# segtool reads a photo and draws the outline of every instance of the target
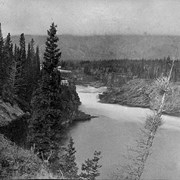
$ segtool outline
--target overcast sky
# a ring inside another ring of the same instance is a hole
[[[159,34],[180,35],[180,0],[0,0],[0,21],[2,24],[3,35],[5,35],[9,32],[12,34],[19,34],[23,32],[26,34],[46,34],[46,31],[49,27],[51,22],[54,21],[58,26],[58,34],[75,34],[79,35],[100,34],[141,34],[145,33],[152,34]]]

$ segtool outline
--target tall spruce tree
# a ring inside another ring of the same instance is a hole
[[[100,174],[99,170],[102,166],[103,165],[99,165],[99,161],[102,157],[101,156],[101,152],[96,151],[95,150],[93,159],[89,159],[89,157],[86,161],[85,159],[85,163],[82,164],[82,168],[81,169],[82,171],[80,175],[79,176],[80,178],[78,179],[83,180],[83,179],[90,180],[96,180],[96,176],[97,178]]]
[[[16,66],[17,70],[16,71],[15,91],[15,92],[17,99],[21,106],[22,107],[28,106],[27,91],[27,89],[28,85],[26,79],[27,81],[26,74],[26,47],[24,34],[23,32],[20,36],[19,45],[19,47],[17,51]]]
[[[0,95],[2,95],[2,91],[4,83],[4,53],[3,52],[4,44],[3,35],[2,37],[1,23],[0,24]]]
[[[19,40],[20,50],[20,58],[22,66],[23,66],[26,60],[26,50],[25,37],[23,32],[20,36],[20,42]]]
[[[50,30],[47,31],[48,35],[48,37],[46,43],[46,47],[44,55],[44,60],[46,61],[42,64],[44,64],[44,68],[45,72],[50,73],[48,74],[52,74],[54,70],[58,65],[59,59],[61,55],[60,49],[58,47],[57,43],[59,39],[58,38],[56,35],[57,30],[56,29],[57,26],[52,23],[51,27],[50,25]]]
[[[59,166],[61,170],[63,173],[64,177],[66,177],[68,179],[77,179],[78,177],[78,168],[77,166],[75,154],[76,152],[74,145],[74,142],[72,138],[70,138],[68,146],[65,149],[65,154],[60,157],[61,160],[59,161],[61,162]]]
[[[32,96],[33,91],[37,88],[37,85],[40,73],[40,65],[39,52],[35,52],[34,45],[34,41],[32,38],[30,43],[28,43],[28,48],[26,61],[25,66],[26,71],[25,75],[26,75],[27,88],[26,92],[27,96],[26,99],[28,103],[30,103]]]
[[[13,52],[15,62],[19,61],[18,60],[18,50],[19,52],[18,47],[15,43],[14,52],[14,54]]]
[[[2,34],[1,23],[0,24],[0,58],[2,58],[3,54],[4,41],[3,38]]]
[[[56,27],[53,22],[48,33],[48,37],[46,43],[46,49],[44,55],[44,60],[41,79],[39,86],[39,88],[35,91],[32,102],[33,112],[32,118],[29,124],[29,140],[31,145],[34,144],[36,145],[36,150],[45,157],[47,157],[50,151],[57,149],[59,145],[59,134],[61,130],[62,126],[62,108],[63,104],[61,102],[61,88],[60,83],[61,79],[59,71],[57,71],[58,62],[61,55],[60,51],[58,48],[57,43],[58,39],[56,35]]]
[[[5,71],[4,76],[4,83],[3,87],[2,96],[3,100],[13,103],[14,97],[14,91],[15,73],[16,69],[13,54],[13,45],[11,41],[11,37],[9,32],[8,34],[5,42],[4,49],[4,67]]]
[[[40,59],[39,52],[39,48],[37,45],[35,54],[36,60],[36,65],[37,63],[36,70],[36,75],[37,79],[36,80],[38,81],[40,74]]]
[[[5,70],[6,76],[6,78],[9,73],[9,67],[11,66],[13,58],[13,45],[11,41],[11,36],[9,32],[8,34],[5,41],[4,48],[4,54],[3,52],[4,56],[4,63],[5,67],[4,67],[6,71]]]
[[[40,61],[39,54],[39,50],[40,49],[36,48],[36,52],[35,53],[34,44],[34,40],[32,39],[30,43],[30,47],[32,62],[32,72],[31,76],[33,76],[33,87],[35,88],[37,87],[37,83],[39,78],[40,72]]]
[[[26,100],[29,104],[30,103],[32,95],[33,89],[34,76],[33,75],[34,69],[33,65],[34,55],[31,50],[31,44],[29,43],[28,42],[27,59],[26,57],[25,67],[26,71],[25,75],[26,83],[27,87],[26,85]]]

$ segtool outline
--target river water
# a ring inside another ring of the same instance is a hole
[[[101,175],[98,179],[112,179],[112,174],[117,171],[116,169],[125,163],[126,159],[123,157],[127,155],[127,146],[133,147],[139,136],[140,128],[142,127],[147,115],[151,114],[150,109],[128,107],[111,104],[103,104],[98,102],[98,94],[107,89],[104,87],[99,88],[89,87],[77,86],[77,90],[82,104],[79,109],[84,112],[92,115],[99,116],[89,121],[79,122],[72,126],[69,131],[69,135],[74,139],[76,151],[76,159],[79,166],[88,158],[91,158],[95,150],[102,151],[102,158],[100,162],[102,166],[100,171]],[[163,125],[159,129],[153,144],[152,153],[147,162],[143,176],[145,180],[165,179],[172,180],[180,179],[180,118],[177,117],[163,116]]]

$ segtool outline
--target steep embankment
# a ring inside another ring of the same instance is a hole
[[[23,136],[21,135],[26,136],[26,132],[28,127],[28,121],[31,117],[30,113],[25,113],[15,102],[14,106],[7,102],[0,100],[0,133],[4,134],[13,141],[17,143],[22,145],[21,142],[25,140],[25,137],[21,137]],[[64,86],[62,89],[62,103],[63,107],[62,118],[62,122],[68,126],[74,121],[78,121],[87,120],[91,119],[91,116],[79,111],[79,106],[81,103],[78,95],[76,91],[76,86],[72,84],[69,86]]]
[[[7,139],[4,135],[0,134],[0,178],[11,179],[13,178],[18,179],[35,178],[41,174],[40,171],[44,169],[41,168],[43,167],[42,162],[33,152],[21,148],[11,141]],[[4,102],[0,99],[0,133],[3,133],[14,140],[18,138],[16,138],[17,132],[23,133],[21,131],[23,125],[22,124],[21,118],[25,117],[25,113],[21,110],[17,104],[11,105],[10,103]],[[16,126],[12,127],[11,128],[9,132],[6,131],[8,126],[12,126],[12,125],[17,123],[18,120],[19,122],[19,126],[15,127]],[[21,133],[18,137],[23,136]],[[47,173],[47,171],[43,170]]]
[[[153,82],[149,80],[139,79],[129,80],[126,84],[124,84],[118,87],[113,88],[112,86],[110,89],[109,87],[107,91],[100,95],[99,94],[100,99],[100,102],[104,103],[108,103],[124,105],[136,107],[140,107],[151,108],[153,103],[155,100],[155,98],[153,94]],[[180,86],[176,84],[171,84],[171,91],[168,93],[163,113],[171,115],[175,115],[179,116],[180,114]]]
[[[0,99],[0,178],[13,179],[11,178],[18,179],[26,179],[30,178],[37,179],[35,178],[42,179],[61,179],[61,176],[55,176],[46,164],[42,160],[38,158],[37,154],[35,153],[33,149],[27,150],[21,147],[27,147],[26,137],[28,130],[28,119],[29,121],[32,115],[25,113],[21,110],[17,104],[11,105],[10,103],[4,102]],[[82,120],[86,120],[91,118],[91,116],[84,113],[78,110],[80,104],[80,100],[78,95],[76,91],[76,87],[73,85],[69,86],[64,86],[62,93],[62,101],[64,108],[69,112],[62,112],[63,116],[62,115],[63,121],[68,127],[73,121]]]
[[[81,104],[80,99],[76,91],[76,87],[73,83],[69,85],[71,86],[63,86],[62,91],[62,99],[61,99],[63,106],[63,110],[62,114],[63,114],[62,118],[65,120],[61,121],[64,123],[62,124],[67,124],[69,126],[72,122],[76,121],[89,120],[91,119],[91,116],[84,113],[80,111],[79,110],[79,105]]]

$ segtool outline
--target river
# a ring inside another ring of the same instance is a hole
[[[107,88],[104,87],[100,88],[77,86],[77,90],[82,104],[79,109],[84,112],[92,115],[99,116],[89,121],[79,122],[72,126],[69,131],[69,135],[74,139],[76,151],[76,159],[79,167],[87,158],[91,158],[95,150],[102,151],[102,158],[100,162],[102,166],[100,171],[101,175],[98,179],[112,179],[112,175],[120,165],[124,165],[125,161],[124,155],[127,155],[127,148],[128,146],[132,147],[139,136],[138,135],[147,115],[151,114],[150,109],[128,107],[112,104],[103,104],[98,102],[98,94],[102,92]],[[180,179],[180,117],[163,116],[163,125],[159,129],[153,144],[152,153],[149,157],[142,177],[146,180],[164,179],[173,180]]]

